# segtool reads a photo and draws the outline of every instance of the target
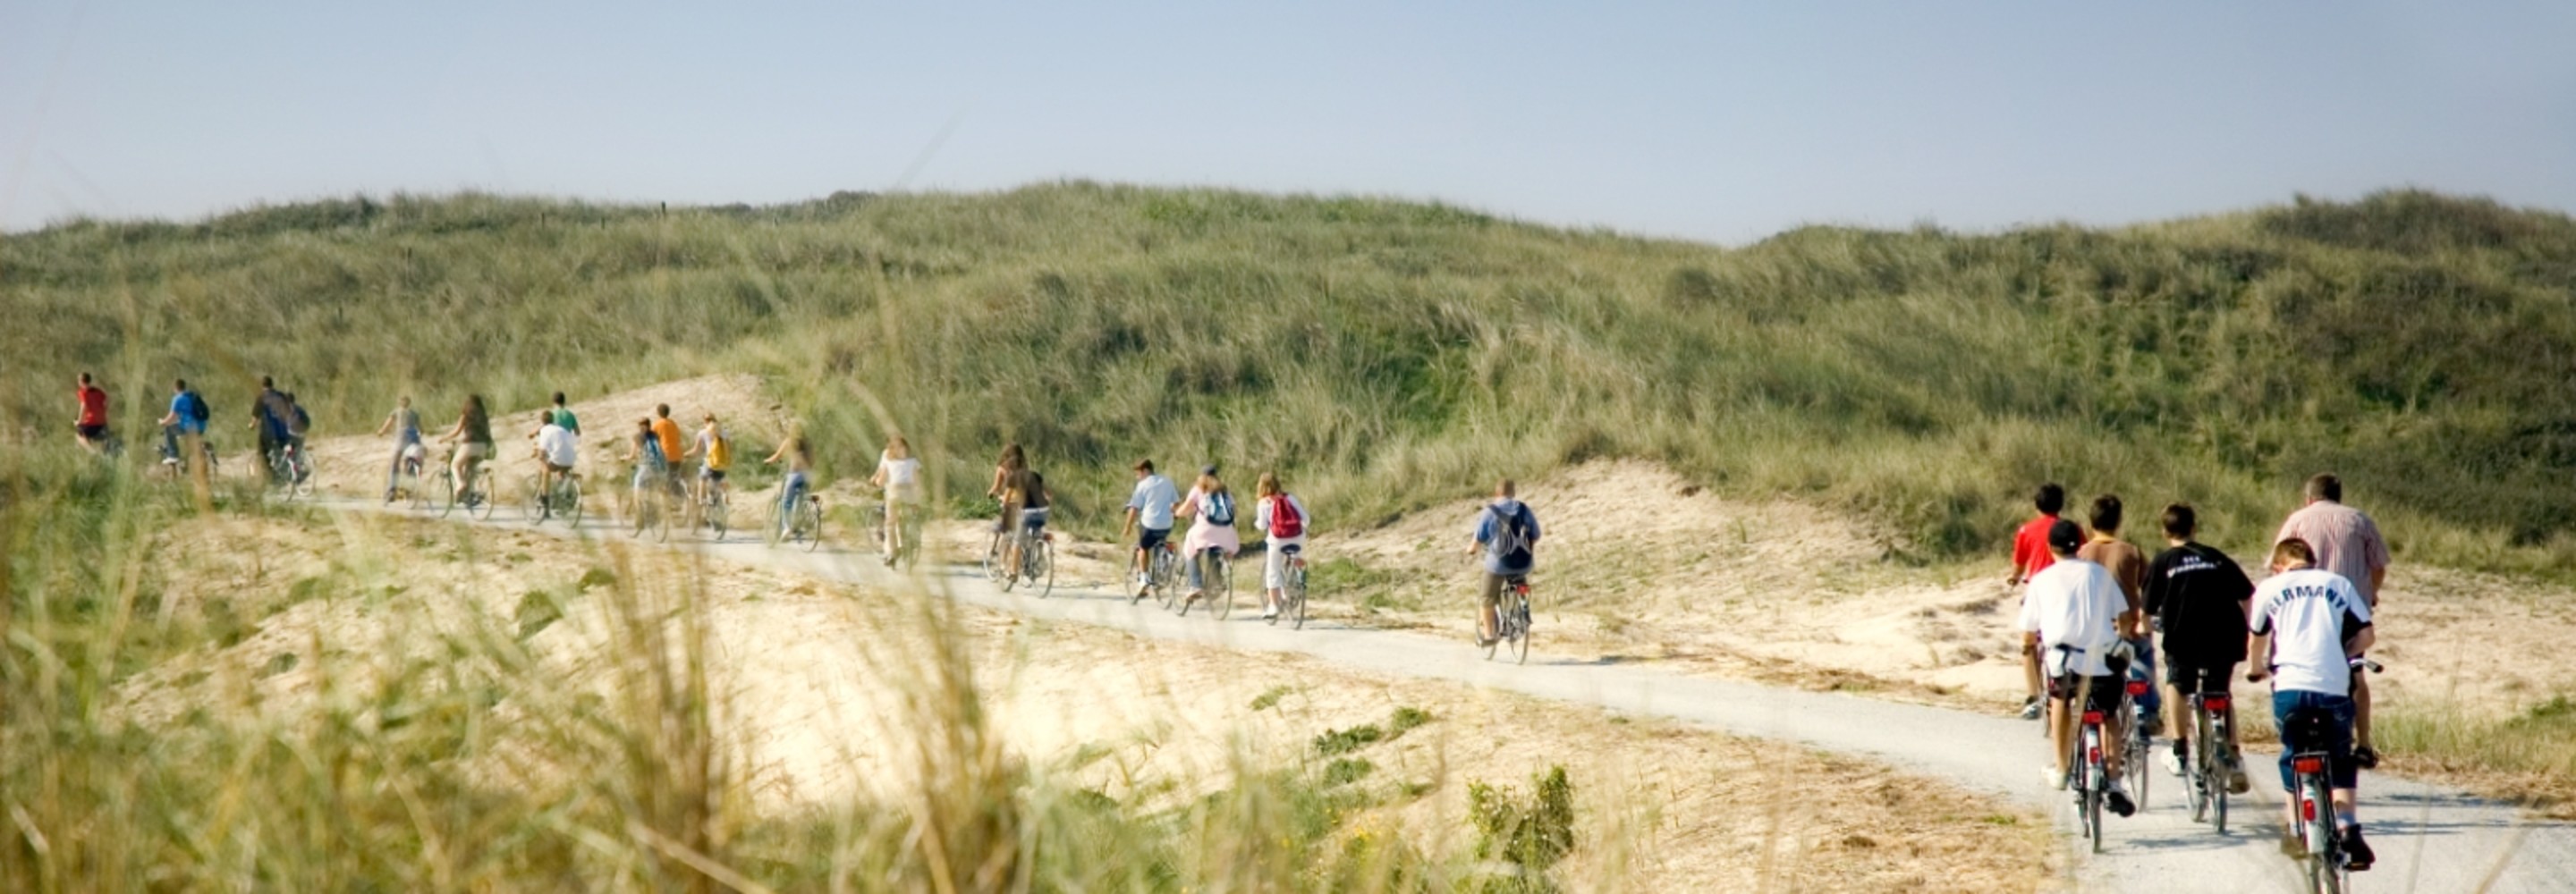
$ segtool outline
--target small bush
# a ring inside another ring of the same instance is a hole
[[[1573,849],[1574,839],[1571,785],[1561,764],[1532,779],[1532,791],[1526,798],[1512,790],[1474,781],[1469,786],[1471,819],[1479,835],[1476,852],[1480,858],[1505,860],[1533,872],[1551,867]]]
[[[1386,735],[1381,728],[1373,724],[1365,724],[1345,730],[1329,730],[1313,739],[1313,746],[1318,753],[1325,756],[1341,755],[1356,751],[1385,739]]]
[[[1374,771],[1375,765],[1366,759],[1354,758],[1337,758],[1326,766],[1323,776],[1324,783],[1328,786],[1344,785],[1364,779]]]
[[[1258,711],[1269,709],[1277,705],[1282,698],[1293,692],[1295,688],[1282,684],[1273,686],[1253,699],[1250,704],[1251,709]]]

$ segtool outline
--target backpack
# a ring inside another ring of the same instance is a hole
[[[1503,516],[1492,506],[1487,507],[1487,512],[1495,514],[1497,519],[1495,534],[1489,545],[1489,555],[1493,556],[1501,567],[1512,569],[1527,569],[1533,565],[1533,538],[1529,535],[1533,522],[1527,504],[1519,504],[1511,515]]]
[[[1294,501],[1285,493],[1272,498],[1271,504],[1269,536],[1275,540],[1285,540],[1303,536],[1303,519]]]
[[[640,462],[650,469],[658,471],[668,468],[668,460],[658,437],[648,433],[643,437],[643,448],[640,454]]]
[[[190,400],[188,411],[188,417],[201,425],[209,421],[211,414],[210,407],[202,396],[193,391],[186,393]]]
[[[299,403],[291,407],[292,416],[289,429],[290,433],[300,436],[309,430],[310,424],[310,417]]]
[[[716,433],[711,438],[706,457],[707,464],[710,468],[719,469],[729,468],[731,456],[729,438],[720,433]]]
[[[1207,521],[1213,525],[1231,527],[1234,523],[1235,506],[1229,491],[1219,491],[1207,495],[1205,508]]]

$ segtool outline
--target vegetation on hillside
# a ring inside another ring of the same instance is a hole
[[[1512,475],[1601,454],[1657,458],[1726,491],[1816,496],[1882,519],[1905,555],[1963,556],[1999,543],[2037,480],[2125,493],[2134,505],[2198,501],[2222,538],[2261,536],[2309,472],[2337,470],[2412,559],[2536,571],[2576,567],[2576,225],[2564,216],[2409,191],[2108,231],[2051,225],[1989,235],[1806,227],[1739,249],[1531,226],[1441,205],[1072,183],[972,196],[846,194],[791,206],[657,209],[490,197],[355,199],[252,209],[191,224],[74,222],[0,240],[0,282],[19,325],[0,333],[13,373],[0,399],[14,429],[60,434],[74,371],[107,373],[129,432],[146,424],[176,373],[208,384],[222,414],[244,413],[255,376],[274,372],[340,431],[370,427],[399,391],[444,408],[474,390],[519,407],[558,387],[591,394],[712,370],[766,374],[818,427],[830,465],[863,472],[885,427],[903,427],[971,492],[1003,441],[1023,441],[1067,497],[1073,524],[1105,524],[1137,455],[1179,468],[1284,469],[1333,525],[1363,524]]]

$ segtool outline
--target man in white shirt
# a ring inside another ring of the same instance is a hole
[[[2111,667],[2110,655],[2119,638],[2117,621],[2129,604],[2117,580],[2105,567],[2075,555],[2085,539],[2081,527],[2062,519],[2051,526],[2046,539],[2056,561],[2029,578],[2018,624],[2037,653],[2049,680],[2049,717],[2053,759],[2045,777],[2052,786],[2065,787],[2074,758],[2076,720],[2080,711],[2116,712],[2122,688],[2122,668]],[[2135,811],[2122,783],[2122,731],[2119,723],[2105,722],[2102,748],[2109,783],[2105,803],[2115,814],[2126,817]]]
[[[1157,474],[1152,459],[1143,459],[1134,466],[1137,481],[1128,504],[1122,534],[1136,533],[1138,537],[1134,553],[1135,597],[1140,599],[1151,585],[1149,570],[1152,552],[1166,542],[1175,523],[1175,508],[1181,498],[1173,482]]]
[[[557,424],[551,412],[541,414],[541,425],[537,433],[535,453],[545,467],[540,484],[542,493],[551,495],[558,480],[570,478],[578,459],[577,438],[569,430]]]
[[[2272,566],[2276,573],[2256,587],[2249,624],[2249,682],[2274,679],[2273,698],[2277,729],[2291,730],[2293,713],[2322,713],[2327,719],[2323,741],[2285,741],[2279,765],[2285,791],[2295,789],[2294,754],[2304,751],[2327,752],[2333,807],[2350,871],[2368,870],[2375,858],[2362,837],[2356,814],[2358,765],[2351,755],[2356,711],[2351,689],[2353,675],[2350,659],[2365,652],[2374,639],[2369,601],[2350,579],[2317,566],[2315,552],[2305,540],[2293,537],[2276,543]],[[2286,829],[2299,829],[2299,817],[2293,816]],[[2286,801],[2295,812],[2296,797]]]

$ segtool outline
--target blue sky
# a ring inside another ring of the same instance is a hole
[[[1808,221],[1989,229],[2032,221],[2128,222],[2410,185],[2566,210],[2576,199],[2576,4],[1815,2],[1725,3],[1101,3],[1071,4],[243,3],[10,0],[0,4],[0,229],[22,230],[70,215],[193,218],[242,205],[363,192],[483,190],[671,203],[785,202],[847,189],[992,189],[1060,178],[1438,198],[1525,219],[1739,243]]]

